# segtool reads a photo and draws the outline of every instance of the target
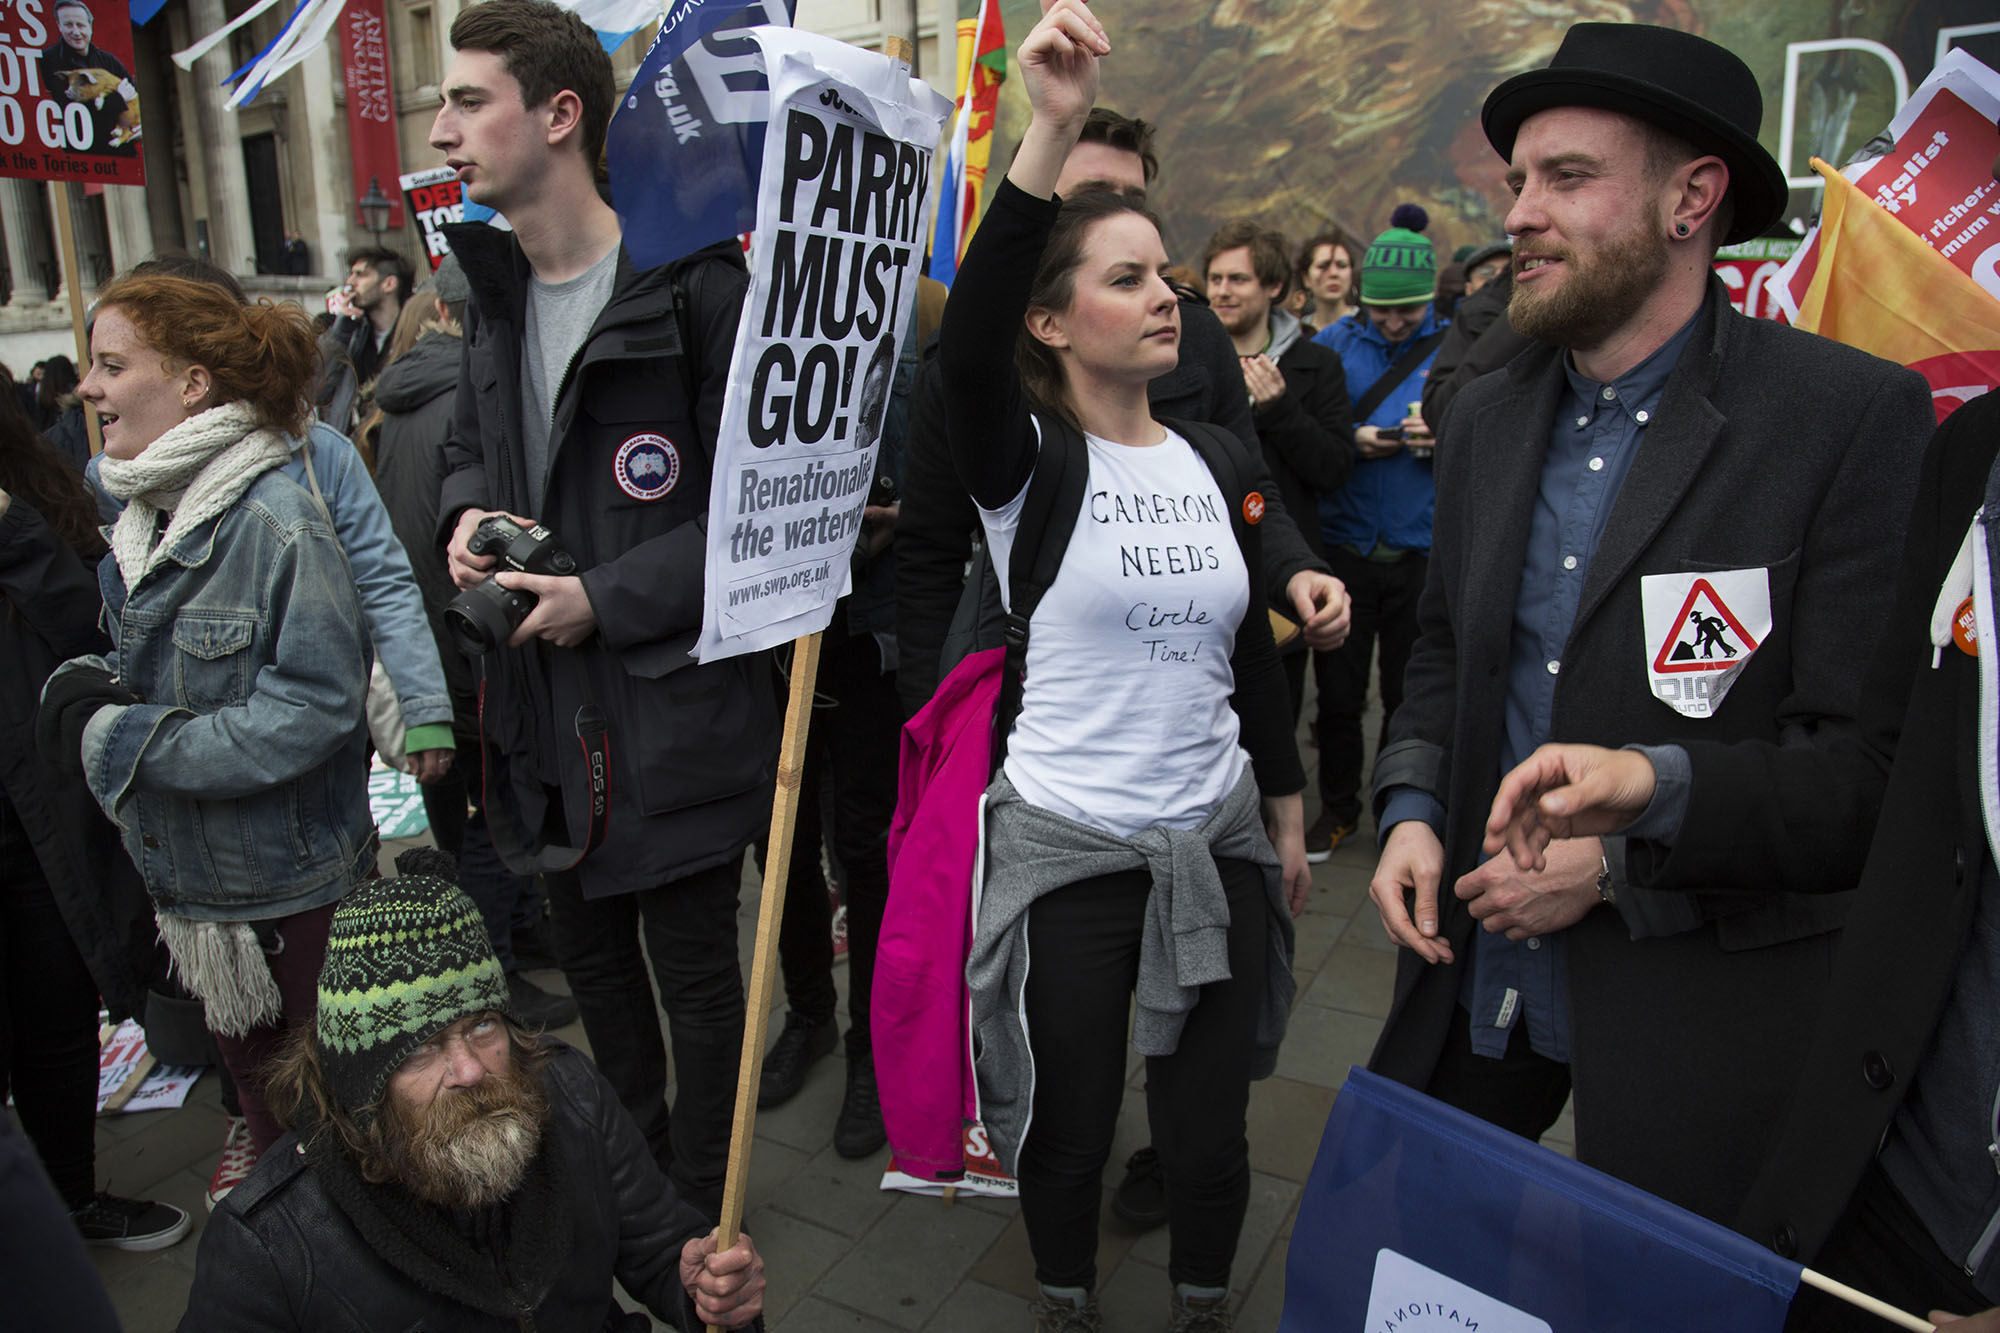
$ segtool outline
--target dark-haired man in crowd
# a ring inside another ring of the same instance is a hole
[[[467,1328],[496,1322],[524,1328],[644,1330],[651,1322],[616,1305],[613,1280],[660,1319],[683,1331],[750,1325],[762,1309],[763,1265],[747,1235],[721,1253],[705,1216],[679,1199],[606,1081],[579,1051],[521,1028],[477,908],[451,881],[449,856],[423,848],[398,857],[399,878],[368,882],[339,905],[331,924],[315,1019],[272,1066],[269,1092],[292,1129],[214,1212],[204,1234],[182,1329],[207,1333],[231,1330]]]
[[[324,367],[316,402],[319,419],[345,435],[353,435],[357,399],[379,372],[384,350],[413,286],[413,272],[407,259],[391,249],[371,246],[350,252],[348,278],[332,299],[336,320],[320,340]]]
[[[1481,119],[1516,196],[1505,227],[1516,238],[1510,324],[1538,344],[1458,394],[1439,439],[1436,542],[1404,699],[1375,772],[1378,825],[1387,833],[1370,893],[1400,954],[1395,999],[1372,1063],[1379,1071],[1532,1138],[1550,1128],[1574,1082],[1578,1159],[1714,1219],[1732,1221],[1758,1171],[1823,997],[1848,894],[1746,893],[1683,865],[1730,860],[1730,839],[1685,815],[1690,769],[1747,780],[1781,758],[1853,740],[1865,675],[1855,627],[1883,625],[1932,409],[1920,377],[1853,349],[1735,312],[1709,266],[1717,246],[1759,234],[1785,210],[1785,176],[1757,139],[1762,101],[1754,73],[1730,52],[1692,34],[1646,25],[1586,23],[1571,27],[1551,65],[1507,80],[1486,99]],[[1660,772],[1660,797],[1623,836],[1554,842],[1541,872],[1482,855],[1484,822],[1503,773],[1547,741],[1644,746]],[[1700,654],[1719,637],[1737,652]]]
[[[1338,355],[1305,337],[1301,320],[1281,307],[1289,278],[1288,243],[1282,234],[1242,220],[1222,227],[1205,246],[1201,263],[1209,302],[1237,351],[1265,460],[1291,514],[1315,515],[1320,497],[1344,485],[1354,470],[1354,452],[1344,372]],[[1294,717],[1300,710],[1308,650],[1301,639],[1282,647]],[[1307,523],[1301,530],[1309,546],[1324,558],[1325,551],[1318,523]]]
[[[488,580],[537,599],[508,638],[480,655],[487,829],[504,856],[544,871],[557,950],[597,1061],[686,1201],[719,1215],[746,1007],[735,930],[744,849],[768,823],[778,721],[766,654],[694,661],[703,603],[708,495],[725,385],[748,276],[734,239],[642,273],[627,256],[618,215],[599,195],[594,174],[616,97],[609,58],[581,18],[544,0],[489,0],[462,10],[450,31],[455,51],[430,137],[473,201],[504,213],[514,230],[460,223],[448,233],[467,280],[465,346],[437,522],[454,583],[470,591]],[[470,550],[472,534],[494,517],[543,526],[576,564],[573,575],[495,569],[499,556]],[[667,1015],[677,1087],[671,1114],[654,982]]]

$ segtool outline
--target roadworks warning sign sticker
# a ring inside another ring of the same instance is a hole
[[[1647,673],[1655,696],[1687,717],[1711,717],[1772,628],[1768,569],[1752,569],[1645,576],[1641,581]]]

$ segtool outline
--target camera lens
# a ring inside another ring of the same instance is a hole
[[[455,640],[463,651],[474,656],[489,652],[504,644],[537,603],[538,599],[525,591],[506,589],[490,578],[457,595],[445,609],[445,620]]]

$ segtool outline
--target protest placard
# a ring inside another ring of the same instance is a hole
[[[435,271],[450,248],[442,228],[463,219],[463,199],[462,186],[454,169],[446,166],[400,175],[399,183],[411,217],[415,220],[431,270]]]
[[[143,184],[140,97],[129,73],[133,58],[129,11],[123,0],[18,0],[0,10],[0,176],[97,184]]]
[[[1995,297],[2000,299],[2000,184],[1993,179],[1993,126],[2000,113],[2000,76],[1961,48],[1952,49],[1893,117],[1887,129],[1840,171],[1847,180]],[[1770,279],[1770,296],[1794,323],[1816,272],[1821,250],[1821,233],[1815,227],[1783,270]]]
[[[766,648],[823,629],[850,580],[850,561],[874,479],[876,453],[897,358],[912,316],[933,206],[932,159],[951,103],[883,58],[815,34],[762,26],[751,31],[764,55],[771,109],[760,176],[748,293],[727,383],[711,487],[703,633],[695,653],[702,661]]]

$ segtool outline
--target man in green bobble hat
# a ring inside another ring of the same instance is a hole
[[[681,1330],[760,1325],[764,1267],[747,1235],[721,1253],[705,1217],[678,1197],[611,1088],[582,1053],[520,1026],[478,910],[455,883],[456,868],[445,853],[423,848],[398,857],[399,878],[369,882],[342,902],[332,921],[314,1025],[301,1029],[268,1074],[271,1100],[291,1129],[216,1210],[203,1235],[183,1330],[539,1327],[643,1330],[651,1323],[615,1304],[613,1279],[661,1320]]]
[[[1437,255],[1425,232],[1429,218],[1419,205],[1404,202],[1366,251],[1361,264],[1360,310],[1329,325],[1314,339],[1341,356],[1352,413],[1356,464],[1349,484],[1320,498],[1319,513],[1327,559],[1353,598],[1353,626],[1343,646],[1313,654],[1319,702],[1317,725],[1321,811],[1305,837],[1309,862],[1322,863],[1358,826],[1362,810],[1363,716],[1378,641],[1384,724],[1401,700],[1404,668],[1417,635],[1417,602],[1426,578],[1434,503],[1430,433],[1418,413],[1423,387],[1445,331],[1432,306],[1437,284]]]

